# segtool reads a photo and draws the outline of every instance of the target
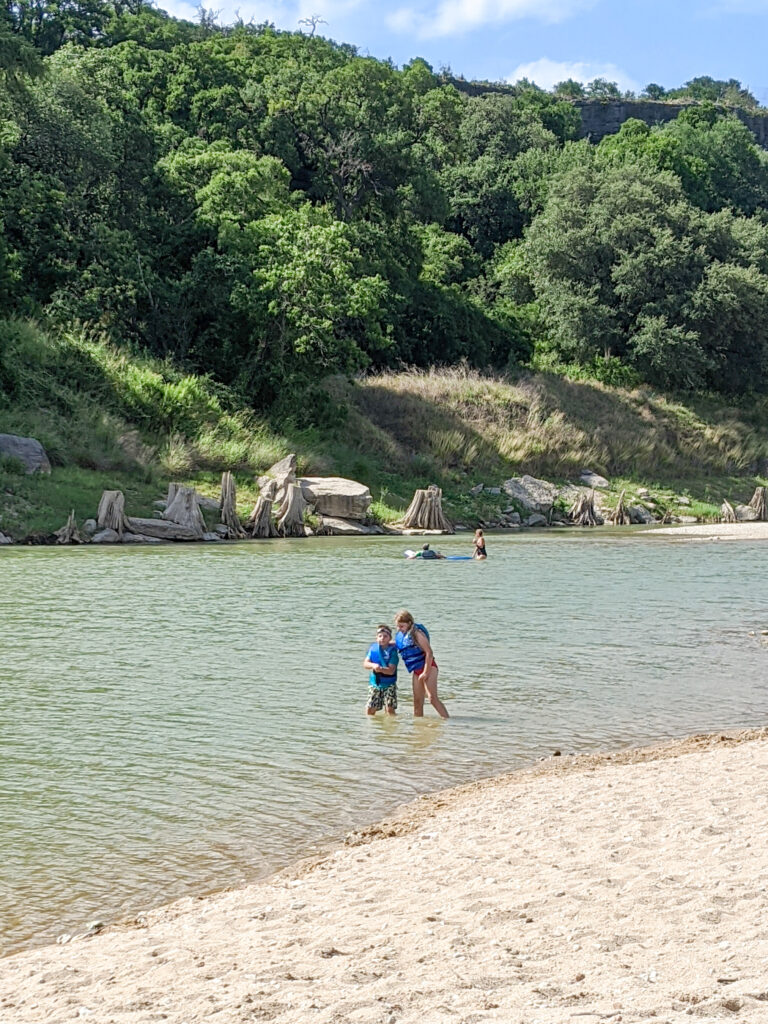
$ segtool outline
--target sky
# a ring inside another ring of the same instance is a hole
[[[737,78],[768,106],[768,61],[764,58],[768,29],[768,0],[394,0],[390,3],[360,0],[207,0],[203,5],[215,11],[221,24],[231,23],[237,15],[256,24],[268,21],[280,29],[312,31],[307,19],[318,16],[317,34],[356,46],[361,54],[392,60],[399,66],[416,57],[422,57],[436,70],[447,67],[468,79],[512,82],[527,76],[545,89],[569,77],[586,82],[600,76],[616,82],[623,89],[641,91],[650,81],[671,89],[701,74],[720,79]],[[158,5],[177,17],[196,19],[196,4],[180,0],[158,0]]]

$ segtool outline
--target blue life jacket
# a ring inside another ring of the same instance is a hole
[[[396,646],[391,643],[384,649],[377,643],[373,643],[370,648],[366,659],[383,668],[397,666],[399,660]],[[397,671],[391,675],[378,675],[371,670],[370,677],[370,685],[383,689],[396,684]]]
[[[425,626],[416,622],[412,629],[406,634],[399,630],[394,638],[398,650],[402,655],[403,661],[408,672],[421,672],[426,662],[426,655],[413,636],[413,632],[417,629],[423,632],[429,640],[429,633]]]

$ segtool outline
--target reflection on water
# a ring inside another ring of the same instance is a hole
[[[11,549],[0,552],[0,717],[3,733],[0,751],[0,947],[5,951],[81,928],[92,918],[111,919],[193,892],[231,885],[265,874],[329,836],[338,835],[421,793],[512,768],[553,750],[584,751],[766,721],[766,650],[749,632],[767,626],[766,544],[687,544],[669,538],[580,532],[490,538],[488,562],[407,562],[399,538],[267,542],[226,546],[131,549]],[[366,674],[360,666],[377,624],[403,605],[428,624],[441,670],[441,692],[453,718],[411,719],[407,679],[402,677],[398,719],[365,717]],[[440,543],[445,552],[462,553],[471,542],[460,536]]]

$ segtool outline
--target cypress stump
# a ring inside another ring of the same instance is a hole
[[[455,532],[452,525],[445,517],[442,510],[442,490],[435,485],[430,485],[425,489],[417,489],[411,503],[399,525],[405,529],[413,529],[426,530],[451,534]]]

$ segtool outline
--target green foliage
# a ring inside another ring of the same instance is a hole
[[[768,238],[760,228],[748,246],[743,223],[729,213],[707,215],[688,203],[679,180],[667,171],[657,171],[642,163],[603,167],[599,152],[593,162],[563,173],[552,186],[545,209],[534,222],[527,236],[526,253],[534,288],[543,308],[550,346],[559,359],[590,364],[599,356],[618,358],[634,367],[649,381],[670,388],[710,388],[737,392],[764,380],[768,357],[768,333],[764,327]],[[635,130],[631,125],[627,134],[634,138]]]
[[[298,426],[338,423],[341,410],[326,398],[325,377],[406,363],[512,369],[533,358],[620,377],[619,369],[667,387],[765,390],[767,381],[764,331],[768,162],[745,126],[724,109],[754,103],[739,82],[697,78],[670,94],[697,104],[660,127],[631,122],[595,147],[580,140],[580,99],[620,99],[617,85],[598,78],[585,87],[570,79],[548,92],[526,81],[469,95],[418,57],[400,69],[312,34],[278,32],[268,25],[219,26],[208,11],[193,25],[135,0],[26,0],[0,5],[0,74],[8,86],[0,95],[0,297],[5,315],[50,325],[53,337],[102,334],[116,351],[141,352],[161,362],[120,374],[118,414],[161,436],[171,459],[197,458],[188,436],[220,412],[210,406],[214,380],[243,393],[252,407]],[[19,386],[18,337],[0,358],[0,388],[7,397]],[[111,368],[75,345],[77,372],[92,359],[103,387]],[[648,86],[646,96],[663,99],[661,87]]]
[[[740,81],[735,79],[723,80],[717,80],[707,76],[701,76],[691,80],[680,88],[671,90],[666,93],[666,98],[673,99],[686,99],[714,103],[720,103],[731,106],[753,109],[759,105],[751,92],[743,87]]]

